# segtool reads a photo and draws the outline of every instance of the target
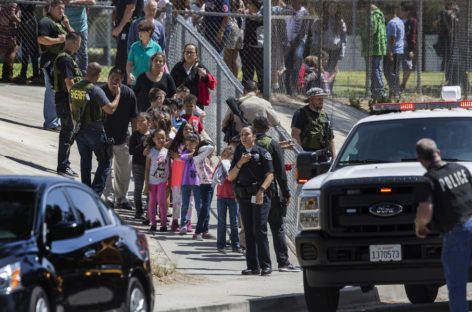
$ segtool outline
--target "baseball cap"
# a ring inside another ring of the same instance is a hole
[[[328,94],[324,92],[324,90],[320,88],[316,87],[313,87],[308,90],[305,95],[306,95],[307,99],[304,101],[307,102],[310,97],[319,96],[328,96]]]

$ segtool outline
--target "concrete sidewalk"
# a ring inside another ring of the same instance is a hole
[[[116,210],[123,220],[139,229],[147,235],[151,251],[153,265],[166,266],[170,269],[174,266],[178,276],[155,280],[156,294],[156,304],[155,311],[219,311],[223,310],[240,311],[248,311],[247,308],[256,305],[261,305],[260,299],[269,298],[274,299],[279,296],[283,296],[285,302],[288,297],[303,297],[303,278],[301,272],[278,272],[272,244],[272,237],[269,238],[271,249],[274,272],[269,277],[255,276],[242,276],[240,271],[246,268],[245,255],[228,250],[228,254],[222,254],[217,251],[215,239],[200,241],[192,240],[192,234],[182,235],[171,232],[152,234],[149,230],[149,226],[143,226],[133,218],[133,212],[121,210]],[[216,201],[213,200],[210,221],[210,233],[216,237]],[[297,264],[297,258],[290,249],[290,262]],[[304,305],[304,300],[294,300],[300,305]],[[195,224],[197,219],[194,211],[192,218]]]
[[[270,276],[242,276],[240,271],[246,268],[245,258],[243,254],[235,253],[228,250],[227,254],[217,253],[216,240],[194,241],[191,234],[181,235],[172,232],[160,233],[162,232],[151,233],[148,226],[143,225],[133,218],[134,211],[116,210],[124,221],[142,231],[147,236],[151,252],[152,265],[154,270],[166,268],[171,271],[175,269],[175,273],[163,278],[155,278],[156,300],[155,311],[266,311],[306,311],[303,290],[303,272],[279,272],[272,243],[272,236],[269,235],[273,272]],[[347,287],[341,291],[340,308],[357,306],[373,305],[379,302],[377,290],[364,294],[357,287]],[[210,223],[210,233],[216,237],[216,200],[212,204]],[[289,247],[289,258],[292,263],[298,265],[296,256]],[[196,212],[191,217],[196,224]]]

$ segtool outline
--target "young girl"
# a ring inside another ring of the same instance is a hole
[[[167,155],[169,151],[163,146],[166,142],[167,138],[165,133],[162,129],[158,129],[151,134],[149,138],[148,143],[151,147],[146,160],[145,179],[146,185],[145,189],[149,191],[148,216],[151,224],[150,231],[156,231],[156,201],[159,207],[161,223],[160,232],[167,232],[167,202],[166,195],[167,181],[169,177],[169,163]]]
[[[166,95],[165,91],[162,90],[158,88],[152,88],[149,92],[149,101],[151,105],[150,106],[147,110],[146,112],[150,114],[154,113],[153,112],[153,111],[158,110],[162,107],[163,107]]]
[[[201,241],[203,238],[208,239],[214,239],[215,237],[208,232],[209,219],[210,215],[211,202],[213,194],[212,175],[213,177],[213,164],[211,160],[211,157],[215,149],[211,142],[207,141],[202,141],[199,145],[196,153],[192,156],[196,167],[198,176],[200,181],[201,208],[198,214],[198,220],[194,236],[193,234],[193,239]]]
[[[137,130],[133,132],[130,138],[129,148],[129,152],[132,157],[132,172],[135,186],[134,189],[134,202],[136,210],[135,215],[135,219],[142,219],[143,212],[142,195],[145,178],[145,172],[146,158],[143,154],[146,144],[146,138],[149,134],[149,130],[151,118],[148,113],[140,113],[137,118]]]
[[[188,218],[187,213],[189,209],[190,198],[192,193],[194,198],[197,214],[201,209],[200,179],[198,174],[193,156],[197,151],[198,144],[200,143],[198,135],[192,133],[185,136],[185,149],[180,156],[181,160],[185,161],[185,166],[182,177],[182,185],[181,189],[182,199],[182,206],[180,226],[180,234],[185,235],[188,231],[187,224]]]
[[[173,231],[178,231],[180,230],[178,222],[178,218],[181,214],[182,200],[181,188],[183,171],[185,163],[179,159],[185,148],[185,136],[194,132],[192,126],[185,121],[184,120],[169,148],[169,154],[172,159],[171,174],[172,175],[170,180],[171,186],[172,196],[173,218],[171,229]],[[188,223],[187,221],[186,227],[188,232],[192,232],[191,217],[192,209],[188,209],[187,216]],[[191,201],[190,206],[193,206]]]
[[[226,248],[226,229],[227,211],[229,211],[230,227],[230,237],[232,249],[235,252],[241,252],[239,235],[238,232],[238,207],[231,182],[227,178],[234,152],[234,148],[232,146],[228,146],[222,151],[220,163],[217,166],[213,177],[213,181],[217,186],[217,214],[218,218],[217,225],[217,250],[222,253],[226,253],[225,246]]]

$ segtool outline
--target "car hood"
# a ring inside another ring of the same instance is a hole
[[[389,177],[412,176],[422,176],[427,171],[417,162],[401,162],[397,163],[375,164],[348,166],[334,171],[330,171],[324,174],[311,179],[303,186],[303,190],[307,190],[320,189],[323,184],[329,181],[336,180],[362,178]],[[468,162],[460,163],[465,166],[470,170],[472,170],[472,163]]]
[[[16,261],[16,259],[20,258],[27,254],[36,252],[37,248],[35,242],[32,240],[24,240],[26,241],[5,242],[7,243],[0,242],[0,267]]]

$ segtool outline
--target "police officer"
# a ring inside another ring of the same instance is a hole
[[[293,117],[291,126],[292,130],[292,137],[302,146],[305,151],[314,151],[326,149],[330,152],[332,159],[336,156],[335,146],[333,141],[334,135],[327,114],[322,110],[324,97],[328,95],[320,88],[315,87],[308,90],[306,94],[308,105],[301,108],[296,111]]]
[[[288,256],[288,250],[285,235],[284,226],[284,218],[286,214],[286,209],[290,201],[290,191],[288,187],[287,178],[284,163],[285,165],[284,155],[280,145],[273,138],[266,134],[270,127],[268,119],[262,116],[254,118],[253,124],[256,134],[256,144],[267,150],[270,154],[273,161],[274,173],[274,178],[273,187],[274,193],[271,199],[271,206],[268,220],[271,230],[273,238],[273,242],[279,270],[281,272],[301,272],[300,268],[290,263]],[[282,201],[279,197],[277,183],[280,188],[282,195]]]
[[[95,62],[88,64],[85,79],[73,85],[70,91],[71,113],[74,124],[74,131],[77,135],[76,137],[77,145],[81,159],[80,161],[81,179],[83,183],[89,186],[100,196],[105,186],[106,180],[110,172],[111,162],[111,156],[107,151],[107,139],[104,128],[103,119],[103,112],[107,114],[114,114],[120,98],[120,88],[117,88],[114,100],[111,103],[102,89],[94,85],[98,81],[101,71],[101,66]],[[98,163],[93,183],[91,181],[92,153],[96,156]]]
[[[52,70],[55,57],[64,50],[65,39],[67,34],[74,31],[70,25],[67,16],[64,15],[65,6],[63,0],[53,0],[49,2],[48,14],[38,22],[38,34],[37,41],[41,50],[40,64],[44,74],[45,91],[43,112],[44,118],[43,129],[59,130],[59,122],[56,113],[52,83]]]
[[[469,311],[466,295],[466,288],[468,280],[468,274],[472,251],[472,176],[467,168],[457,163],[447,163],[442,161],[439,150],[432,139],[422,139],[417,142],[416,147],[417,158],[421,164],[427,171],[425,175],[427,183],[423,188],[418,191],[417,197],[418,207],[415,221],[416,229],[416,235],[420,238],[425,238],[429,231],[427,226],[431,221],[439,230],[443,236],[442,261],[450,299],[449,303],[450,311],[456,312]]]
[[[267,223],[270,207],[270,198],[271,186],[273,179],[273,168],[272,159],[268,151],[259,146],[255,145],[256,135],[255,131],[252,126],[248,126],[241,129],[240,135],[241,139],[241,144],[236,149],[229,174],[228,179],[233,182],[237,199],[241,210],[243,224],[246,231],[246,257],[247,269],[242,271],[242,275],[268,275],[272,272],[267,233]]]
[[[71,116],[69,96],[69,92],[73,84],[80,81],[82,74],[73,56],[79,50],[81,43],[81,36],[74,32],[67,34],[64,49],[64,51],[58,54],[54,61],[53,70],[53,85],[55,93],[56,112],[61,121],[61,128],[59,136],[57,173],[64,176],[75,177],[79,176],[70,167],[69,156],[72,143],[73,127]]]

